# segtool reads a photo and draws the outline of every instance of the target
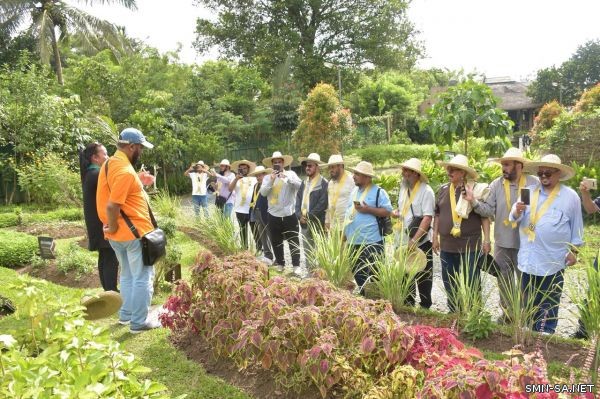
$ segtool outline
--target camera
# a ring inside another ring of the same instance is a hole
[[[277,164],[278,165],[273,165],[273,170],[276,172],[280,172],[282,168],[281,169],[281,165]]]
[[[242,168],[238,168],[238,174],[242,174]]]

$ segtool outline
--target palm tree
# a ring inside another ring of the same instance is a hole
[[[118,27],[104,20],[97,18],[62,1],[46,0],[0,0],[0,31],[10,34],[15,34],[25,23],[31,23],[28,29],[37,39],[40,57],[43,63],[49,63],[52,54],[55,70],[59,84],[63,85],[62,67],[59,49],[59,43],[64,42],[68,39],[70,33],[76,33],[83,46],[90,48],[97,48],[99,42],[116,52],[122,52],[124,48],[124,36]],[[76,0],[91,5],[95,3],[104,4],[119,4],[134,11],[137,7],[135,0]]]

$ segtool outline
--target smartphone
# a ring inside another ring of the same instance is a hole
[[[361,205],[360,201],[353,201],[355,206],[360,206]]]
[[[520,192],[520,194],[521,202],[526,205],[530,205],[530,190],[526,188],[522,188]]]
[[[596,190],[597,188],[597,180],[592,178],[584,178],[583,181],[584,185],[590,190]]]
[[[273,170],[276,172],[280,172],[281,170],[281,165],[277,164],[278,165],[273,165]]]

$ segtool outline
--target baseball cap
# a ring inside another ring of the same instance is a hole
[[[125,144],[140,144],[147,148],[152,149],[154,145],[147,141],[145,137],[142,132],[137,129],[133,128],[126,128],[120,133],[118,142]]]

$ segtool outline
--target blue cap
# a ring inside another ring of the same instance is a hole
[[[118,142],[125,144],[140,144],[147,148],[152,149],[154,145],[147,141],[145,137],[142,132],[137,129],[133,128],[126,128],[120,133]]]

